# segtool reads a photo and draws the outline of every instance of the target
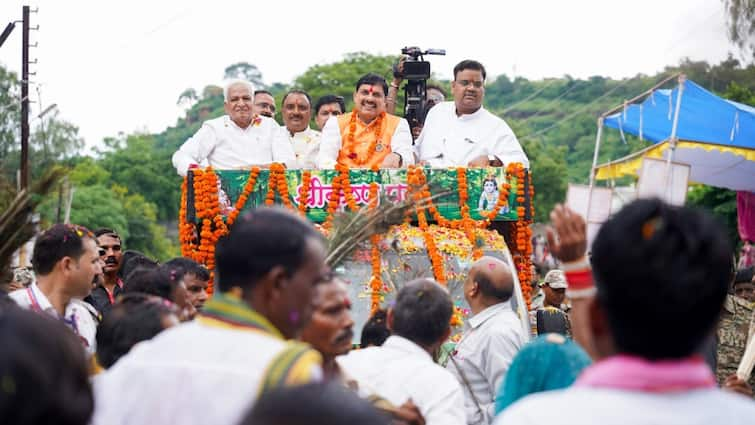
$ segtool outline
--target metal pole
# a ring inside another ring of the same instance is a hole
[[[29,111],[28,89],[29,73],[29,20],[30,10],[29,6],[23,6],[22,11],[22,69],[21,92],[22,101],[21,106],[21,141],[20,186],[21,190],[28,188],[29,180],[29,123],[28,119]]]
[[[70,224],[70,215],[75,189],[74,185],[70,185],[69,188],[67,204],[65,213],[64,224]]]
[[[589,179],[589,185],[586,215],[584,218],[587,224],[590,222],[590,215],[592,203],[592,196],[595,179],[597,165],[602,137],[602,133],[604,122],[604,117],[602,116],[598,118],[597,123],[598,128],[596,138],[593,161]]]
[[[606,117],[625,108],[626,105],[635,103],[638,101],[651,94],[656,90],[671,80],[679,78],[681,74],[674,74],[662,80],[649,89],[642,93],[609,110],[600,115],[602,117]]]
[[[598,118],[597,123],[598,130],[597,131],[595,146],[594,150],[594,154],[590,176],[589,181],[589,185],[592,190],[595,178],[595,173],[597,166],[601,142],[604,122],[604,117],[602,116]]]
[[[682,98],[684,90],[684,84],[686,80],[686,76],[682,74],[678,78],[679,83],[679,87],[672,126],[671,134],[669,139],[670,151],[667,158],[665,177],[665,190],[667,202],[671,203],[670,195],[671,187],[673,183],[673,177],[671,171],[671,165],[674,156],[677,143],[677,135],[678,122]]]

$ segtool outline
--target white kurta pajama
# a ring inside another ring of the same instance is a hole
[[[409,340],[402,337],[393,335],[388,338],[382,346],[351,351],[348,355],[338,357],[337,362],[346,375],[357,382],[361,396],[379,395],[397,407],[411,399],[425,418],[427,425],[461,425],[465,423],[462,389],[451,373],[434,363],[432,357],[421,347]]]
[[[236,424],[254,403],[264,386],[272,363],[291,346],[267,319],[252,310],[239,299],[222,293],[216,294],[207,303],[197,319],[163,331],[152,339],[138,344],[125,356],[117,361],[110,369],[94,378],[95,410],[92,425],[135,425],[174,424],[189,425]],[[294,357],[286,374],[280,374],[286,385],[322,380],[321,357],[310,348],[303,355]]]
[[[172,158],[172,163],[180,175],[185,176],[192,163],[202,167],[210,166],[219,170],[247,169],[256,165],[268,165],[274,162],[282,163],[291,168],[296,167],[296,159],[289,138],[289,133],[285,128],[278,125],[273,119],[266,117],[259,117],[247,127],[242,129],[226,115],[221,117],[205,121],[200,129],[175,152]]]
[[[320,146],[321,133],[308,127],[303,131],[295,133],[290,138],[292,148],[296,158],[296,166],[291,168],[310,169],[315,169]]]
[[[434,168],[467,166],[469,162],[480,156],[496,157],[505,164],[519,162],[529,169],[529,161],[511,128],[505,122],[482,107],[472,114],[457,116],[455,103],[451,101],[436,105],[429,111],[421,133],[415,143],[415,150],[419,159]]]

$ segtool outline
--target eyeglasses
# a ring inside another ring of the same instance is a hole
[[[483,81],[475,81],[463,80],[459,80],[455,82],[463,87],[468,87],[470,84],[474,86],[472,87],[478,88],[482,88],[484,83]]]

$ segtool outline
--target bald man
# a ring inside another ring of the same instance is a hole
[[[514,284],[512,271],[506,263],[493,257],[483,257],[473,264],[463,285],[464,295],[469,305],[473,315],[467,322],[468,326],[446,366],[457,378],[464,390],[466,420],[469,425],[486,424],[491,423],[494,415],[494,402],[496,394],[514,357],[526,340],[520,320],[512,308],[510,301],[514,291]]]

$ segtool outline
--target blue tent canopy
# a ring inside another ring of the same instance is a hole
[[[726,100],[716,96],[690,80],[685,80],[680,108],[677,132],[677,139],[743,148],[755,149],[755,108],[739,103]],[[679,86],[671,90],[656,90],[641,103],[628,105],[623,111],[607,116],[604,121],[604,125],[628,133],[639,136],[643,139],[655,142],[664,141],[671,136],[675,108],[679,90]]]
[[[628,156],[596,167],[595,178],[599,180],[637,174],[645,157],[668,159],[673,153],[673,162],[690,165],[690,181],[734,190],[755,192],[755,108],[715,96],[692,81],[686,79],[683,83],[676,135],[677,143],[673,146],[668,142],[671,136],[677,100],[680,92],[679,86],[672,90],[654,90],[640,103],[626,105],[621,111],[604,117],[604,125],[625,132],[653,142],[651,146]]]

